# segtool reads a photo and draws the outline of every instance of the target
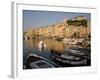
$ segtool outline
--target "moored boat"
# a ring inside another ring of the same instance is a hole
[[[26,67],[27,69],[31,69],[44,68],[54,68],[55,66],[51,63],[49,62],[44,58],[35,54],[32,54],[32,53],[28,55],[27,58],[26,63]]]
[[[75,55],[73,55],[69,52],[63,52],[52,50],[51,49],[52,57],[53,59],[61,63],[68,65],[76,66],[81,65],[79,66],[83,65],[87,65],[87,58],[83,57],[83,55],[79,56],[79,54]]]

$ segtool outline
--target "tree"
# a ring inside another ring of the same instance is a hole
[[[79,26],[83,26],[87,27],[87,20],[83,19],[85,20],[69,20],[67,21],[68,25],[72,25]]]

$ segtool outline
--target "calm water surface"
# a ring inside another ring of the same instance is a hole
[[[38,46],[40,40],[41,42],[41,39],[37,38],[33,39],[25,40],[23,42],[23,65],[25,65],[26,61],[27,58],[26,58],[30,53],[35,54],[36,54],[45,58],[51,63],[58,66],[59,67],[63,66],[59,64],[54,61],[53,60],[51,56],[51,49],[54,50],[60,51],[64,51],[66,47],[67,48],[70,48],[77,47],[77,45],[66,45],[68,44],[64,45],[66,44],[62,41],[59,41],[49,38],[50,39],[46,38],[43,40],[46,45],[46,48],[44,49],[39,49]]]
[[[51,55],[51,49],[58,50],[58,51],[62,51],[66,48],[69,48],[73,46],[71,46],[65,45],[63,41],[59,41],[52,39],[44,39],[44,43],[46,44],[46,48],[43,50],[42,50],[38,48],[38,44],[40,40],[39,38],[35,38],[37,39],[24,40],[23,43],[23,64],[25,64],[26,59],[27,55],[31,53],[36,54],[43,57],[47,59],[51,62],[55,64],[56,64],[52,59],[50,55]],[[60,66],[59,64],[58,66]]]

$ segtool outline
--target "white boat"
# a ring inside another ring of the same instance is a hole
[[[78,40],[76,39],[63,39],[63,41],[64,43],[69,45],[73,45],[77,44]]]

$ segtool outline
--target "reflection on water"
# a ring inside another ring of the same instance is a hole
[[[46,39],[43,40],[44,43],[46,44],[46,48],[38,48],[38,43],[39,43],[39,41],[42,41],[39,38],[36,38],[36,39],[25,40],[23,41],[23,62],[25,64],[25,61],[26,61],[26,56],[30,53],[30,50],[34,54],[40,55],[40,56],[44,57],[49,60],[53,63],[52,59],[50,55],[51,55],[51,49],[53,49],[53,50],[63,51],[65,48],[69,46],[65,46],[65,44],[62,41],[57,41],[53,39],[48,39],[47,37]],[[69,47],[70,47],[70,46]]]
[[[58,41],[54,39],[50,38],[46,38],[42,41],[46,44],[46,47],[44,48],[38,48],[38,45],[41,40],[42,39],[36,38],[34,39],[24,40],[23,43],[23,65],[27,64],[26,63],[26,59],[27,57],[30,53],[35,54],[41,56],[45,58],[50,62],[53,64],[58,66],[58,67],[62,66],[58,64],[54,61],[53,60],[51,56],[51,50],[62,51],[63,51],[68,48],[71,48],[79,46],[77,45],[68,45],[66,44],[62,41]]]
[[[69,48],[74,46],[72,45],[65,45],[63,41],[58,41],[53,39],[49,39],[47,38],[42,41],[46,44],[46,49],[49,50],[54,49],[55,50],[62,51],[66,48]],[[39,50],[38,45],[38,44],[40,40],[39,38],[35,38],[37,39],[24,40],[24,47],[27,48],[33,49],[31,48],[35,49],[34,48]]]

